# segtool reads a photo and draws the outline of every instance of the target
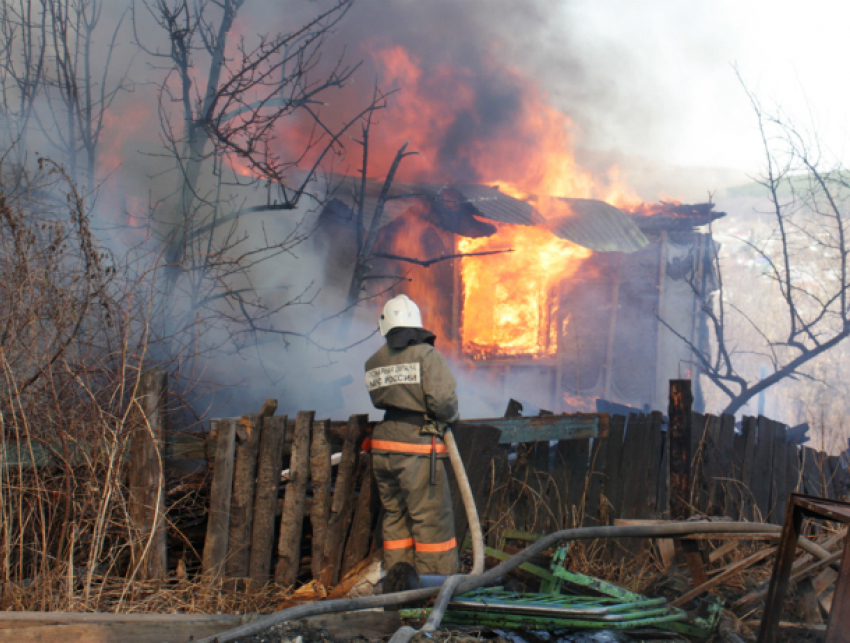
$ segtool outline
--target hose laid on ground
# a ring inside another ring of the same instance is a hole
[[[686,521],[674,523],[633,526],[611,526],[565,529],[545,536],[519,553],[483,574],[475,577],[465,576],[457,589],[459,593],[465,593],[493,583],[506,574],[558,542],[565,541],[617,538],[647,538],[680,537],[699,534],[724,534],[779,535],[783,529],[778,525],[732,522],[707,522]],[[212,636],[197,640],[196,643],[227,643],[241,637],[253,635],[279,623],[324,614],[400,605],[429,598],[438,592],[439,588],[425,588],[375,596],[321,601],[282,610]],[[798,547],[820,559],[829,557],[830,553],[804,537],[798,539]]]

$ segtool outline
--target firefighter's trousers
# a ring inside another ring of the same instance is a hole
[[[384,511],[383,528],[384,552],[384,564],[386,570],[399,562],[407,562],[415,566],[419,573],[452,574],[458,571],[458,556],[455,535],[452,505],[444,457],[437,460],[436,485],[430,485],[430,459],[426,456],[395,453],[372,453],[373,466]]]

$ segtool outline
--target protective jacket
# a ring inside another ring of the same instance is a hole
[[[458,416],[458,399],[455,391],[456,381],[444,357],[432,345],[422,343],[395,350],[385,343],[366,363],[366,385],[373,403],[377,408],[389,411],[387,419],[377,426],[373,434],[371,446],[374,453],[390,452],[429,455],[431,448],[431,435],[421,432],[421,424],[417,426],[414,416],[426,417],[446,423],[454,422]],[[441,439],[437,438],[438,454],[445,454],[445,447]],[[409,419],[403,421],[403,414],[397,411],[406,411],[412,415]]]
[[[456,382],[443,356],[430,344],[420,342],[394,349],[392,338],[388,336],[388,341],[366,363],[366,385],[375,407],[387,411],[385,420],[376,426],[371,439],[372,462],[384,511],[383,528],[384,564],[387,569],[399,562],[412,563],[420,573],[453,574],[459,568],[451,499],[444,460],[446,448],[441,438],[425,431],[426,420],[450,423],[458,418],[458,400],[455,390]],[[436,478],[432,485],[429,464],[432,448],[438,455]]]

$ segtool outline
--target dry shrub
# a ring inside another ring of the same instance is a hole
[[[11,187],[0,182],[0,413],[0,563],[3,581],[0,609],[92,609],[98,607],[105,584],[135,568],[128,546],[133,537],[128,521],[125,473],[128,436],[143,419],[134,401],[140,373],[148,361],[147,300],[140,280],[96,241],[84,202],[62,169],[44,160],[28,182]]]

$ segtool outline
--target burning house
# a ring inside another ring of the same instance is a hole
[[[687,205],[663,203],[620,209],[599,200],[560,198],[508,192],[509,188],[476,184],[394,183],[379,208],[381,182],[339,177],[320,216],[314,243],[328,257],[328,285],[348,289],[364,236],[375,226],[366,277],[355,287],[381,301],[392,294],[405,293],[421,304],[442,351],[451,358],[462,379],[476,383],[466,394],[482,405],[481,415],[503,410],[506,399],[516,398],[530,405],[559,412],[592,411],[599,398],[634,407],[665,408],[669,378],[689,377],[696,372],[689,344],[704,348],[708,340],[701,303],[717,289],[710,234],[702,227],[724,214],[713,211],[713,204]],[[381,220],[373,222],[376,211],[382,210]]]

